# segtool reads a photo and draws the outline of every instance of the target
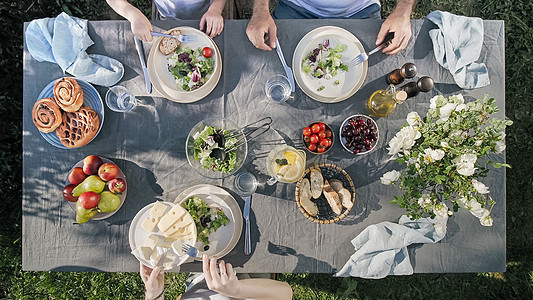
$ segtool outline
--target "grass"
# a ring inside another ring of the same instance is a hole
[[[515,122],[507,132],[507,162],[514,167],[507,172],[507,273],[457,274],[416,274],[411,276],[391,277],[380,280],[369,280],[354,278],[336,278],[321,274],[281,274],[280,279],[289,282],[294,290],[294,299],[451,299],[460,298],[483,299],[533,299],[533,254],[532,240],[533,182],[530,169],[533,150],[533,122],[531,97],[533,93],[533,46],[533,3],[529,0],[468,0],[464,1],[444,0],[420,0],[412,17],[420,18],[437,9],[463,15],[506,20],[506,115]],[[21,242],[22,99],[22,23],[37,18],[57,16],[61,11],[91,20],[115,18],[103,1],[48,0],[16,1],[0,2],[1,27],[0,36],[0,70],[0,123],[0,193],[3,197],[0,207],[2,219],[0,223],[0,298],[15,299],[140,299],[143,293],[143,286],[138,273],[92,273],[30,272],[21,270]],[[184,274],[166,274],[166,297],[173,300],[184,288]],[[132,1],[149,17],[151,8],[150,1]],[[395,4],[393,0],[383,0],[383,16],[390,13]],[[241,16],[249,17],[249,6],[238,8]],[[236,1],[241,4],[246,1]]]

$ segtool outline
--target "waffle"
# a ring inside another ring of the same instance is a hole
[[[59,107],[53,98],[43,98],[36,102],[33,107],[32,112],[32,119],[38,130],[44,133],[52,132],[58,128],[62,122],[62,113]]]
[[[82,106],[77,112],[63,112],[62,118],[63,120],[60,126],[56,130],[56,134],[64,146],[68,148],[75,148],[83,146],[90,142],[97,133],[100,125],[99,115],[93,110],[86,106]]]
[[[83,104],[83,92],[81,88],[75,79],[71,77],[65,77],[56,81],[54,85],[53,91],[54,97],[56,101],[60,108],[67,112],[73,112],[78,111]]]

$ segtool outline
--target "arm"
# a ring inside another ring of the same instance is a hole
[[[151,23],[149,21],[140,10],[135,7],[125,0],[106,0],[112,9],[120,15],[125,18],[130,22],[132,33],[136,36],[143,41],[152,41],[153,38],[150,32],[152,29]]]
[[[207,285],[212,290],[228,297],[243,299],[251,298],[258,300],[270,300],[274,299],[279,300],[288,300],[292,299],[292,288],[286,283],[268,279],[248,279],[238,280],[234,272],[231,264],[220,261],[218,265],[220,273],[218,271],[216,258],[209,259],[205,254],[203,257],[203,271]]]
[[[269,0],[255,0],[253,8],[253,14],[247,26],[246,33],[250,41],[256,48],[264,50],[271,50],[275,48],[276,40],[277,28],[271,15],[269,9]],[[269,40],[269,44],[266,44],[264,40],[265,34],[268,34]]]
[[[383,23],[377,37],[376,44],[377,46],[382,41],[388,32],[395,32],[395,37],[387,47],[383,48],[382,52],[390,55],[395,54],[406,48],[412,34],[411,29],[410,16],[417,0],[397,0],[397,4],[395,9]]]
[[[200,21],[200,30],[203,30],[206,26],[206,34],[213,38],[221,33],[223,29],[224,25],[224,21],[222,15],[221,16],[225,4],[225,0],[213,0],[213,1],[208,10],[202,17]]]

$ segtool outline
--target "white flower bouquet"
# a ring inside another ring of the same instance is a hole
[[[394,184],[404,191],[403,195],[395,198],[392,202],[407,210],[409,217],[414,220],[428,216],[439,220],[436,224],[437,231],[444,231],[447,217],[462,208],[469,210],[471,214],[478,218],[483,226],[492,226],[491,210],[496,202],[490,197],[489,188],[477,179],[486,176],[489,164],[497,168],[510,166],[486,160],[484,156],[490,153],[501,153],[505,148],[505,128],[513,122],[489,117],[498,111],[493,98],[486,97],[465,104],[463,96],[459,94],[447,98],[441,95],[433,97],[430,101],[430,107],[425,118],[421,118],[415,111],[407,115],[407,123],[389,142],[389,154],[401,165],[407,165],[403,170],[386,172],[381,178],[381,182],[386,185]],[[452,205],[451,210],[446,203]]]

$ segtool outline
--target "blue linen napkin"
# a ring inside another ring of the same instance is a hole
[[[124,71],[122,63],[106,56],[94,54],[87,54],[85,49],[94,44],[87,32],[88,21],[83,19],[72,17],[63,12],[55,18],[46,18],[34,20],[29,24],[26,30],[25,36],[27,48],[33,58],[40,62],[44,61],[56,63],[60,66],[63,72],[67,72],[78,78],[98,85],[107,86],[111,86],[115,84],[122,78]]]
[[[383,222],[369,226],[365,229],[356,237],[352,241],[356,251],[350,258],[340,271],[333,276],[346,277],[350,276],[374,279],[384,278],[389,275],[408,275],[413,274],[413,269],[409,259],[409,254],[407,250],[407,246],[417,243],[435,243],[441,240],[446,234],[445,225],[448,219],[421,219],[417,221],[412,221],[405,215],[400,218],[399,224],[388,222]],[[435,223],[440,224],[441,232],[437,232],[434,225]]]
[[[436,60],[440,65],[449,70],[458,86],[464,89],[471,89],[483,87],[490,84],[487,68],[485,64],[474,62],[479,58],[483,42],[484,31],[482,19],[478,18],[459,16],[446,12],[438,11],[434,11],[427,15],[427,19],[436,24],[440,28],[430,30],[429,34],[432,41]]]

